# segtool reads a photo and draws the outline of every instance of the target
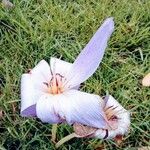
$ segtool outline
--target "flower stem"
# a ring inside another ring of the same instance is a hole
[[[52,140],[55,144],[56,142],[56,137],[57,129],[58,125],[57,124],[53,124],[55,125],[52,125],[52,131],[51,129],[52,135],[51,141]]]
[[[68,141],[72,139],[72,138],[79,137],[74,133],[71,134],[63,138],[58,142],[56,143],[55,147],[58,148],[63,144]]]

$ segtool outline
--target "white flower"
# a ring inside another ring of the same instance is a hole
[[[76,124],[75,122],[74,127],[75,132],[77,135],[77,137],[94,137],[102,139],[109,139],[114,138],[120,135],[123,136],[126,132],[127,134],[130,124],[130,113],[125,109],[110,95],[109,96],[105,96],[107,97],[103,100],[101,98],[101,102],[102,101],[100,106],[100,110],[103,110],[104,114],[104,118],[106,122],[107,122],[105,127],[99,128],[94,128],[89,126],[85,126],[81,124]]]
[[[77,90],[80,84],[86,80],[95,72],[99,65],[103,57],[106,46],[109,39],[114,29],[114,23],[112,18],[105,19],[105,21],[95,34],[90,41],[79,55],[73,64],[60,60],[56,58],[51,58],[50,63],[50,67],[44,59],[38,63],[36,67],[29,71],[31,72],[22,75],[21,84],[21,115],[29,117],[30,116],[36,116],[44,122],[52,123],[57,123],[66,122],[70,124],[74,124],[76,122],[86,125],[98,128],[102,128],[106,126],[103,110],[100,109],[101,102],[99,96],[90,94],[83,92]]]
[[[56,148],[60,147],[62,144],[70,140],[75,137],[80,138],[95,138],[106,139],[110,139],[114,138],[116,141],[120,142],[120,140],[122,140],[123,135],[127,133],[130,125],[130,113],[125,109],[110,95],[108,96],[106,96],[105,99],[101,99],[99,98],[100,103],[99,108],[100,111],[103,111],[103,117],[105,124],[103,127],[97,128],[96,128],[92,126],[83,125],[85,124],[75,122],[73,125],[74,131],[75,132],[63,138],[58,142],[55,144]],[[99,121],[103,122],[102,120]]]

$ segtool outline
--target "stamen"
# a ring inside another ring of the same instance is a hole
[[[56,77],[57,75],[61,77],[61,79],[65,77],[61,75],[62,74],[56,73]]]
[[[111,108],[114,107],[112,106],[114,105],[110,106],[106,108],[104,108],[104,111],[106,111]]]
[[[56,86],[58,86],[58,81],[56,77]]]
[[[107,120],[111,120],[114,121],[118,120],[118,117],[114,115],[113,115]]]
[[[112,108],[112,110],[114,110],[119,106],[115,106],[117,107]]]
[[[43,82],[47,87],[48,88],[47,91],[48,93],[53,94],[59,94],[63,92],[63,85],[62,87],[63,79],[64,77],[58,73],[55,73],[57,74],[53,75],[49,83],[45,82]]]
[[[48,88],[48,83],[47,82],[43,82],[43,84],[45,84]]]

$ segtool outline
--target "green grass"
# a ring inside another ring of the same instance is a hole
[[[104,19],[110,16],[114,16],[115,26],[115,31],[112,36],[107,49],[102,63],[96,72],[83,86],[81,90],[102,95],[109,91],[125,108],[131,111],[131,124],[130,133],[125,138],[122,144],[118,146],[114,141],[110,140],[106,141],[98,139],[74,139],[64,144],[60,149],[67,150],[82,150],[80,149],[93,150],[100,146],[110,150],[119,149],[133,150],[135,147],[148,146],[150,142],[150,88],[142,87],[141,80],[146,73],[150,72],[150,10],[150,0],[144,0],[79,0],[75,1],[71,0],[24,0],[19,1],[13,0],[16,8],[9,10],[0,5],[0,85],[0,109],[4,112],[0,117],[0,149],[15,150],[19,149],[28,150],[41,150],[54,149],[54,146],[50,139],[51,137],[51,125],[42,123],[36,119],[29,119],[20,117],[20,82],[21,74],[27,71],[27,69],[34,67],[42,58],[49,62],[50,56],[56,56],[72,63],[76,57],[100,25]],[[66,125],[60,125],[57,134],[57,138],[60,139],[72,132],[72,128]]]

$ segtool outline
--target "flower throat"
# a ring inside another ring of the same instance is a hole
[[[61,75],[57,73],[54,75],[53,75],[50,81],[51,82],[46,83],[48,82],[44,82],[44,83],[47,87],[46,92],[54,95],[62,93],[64,90],[63,89],[63,85],[64,77]]]

